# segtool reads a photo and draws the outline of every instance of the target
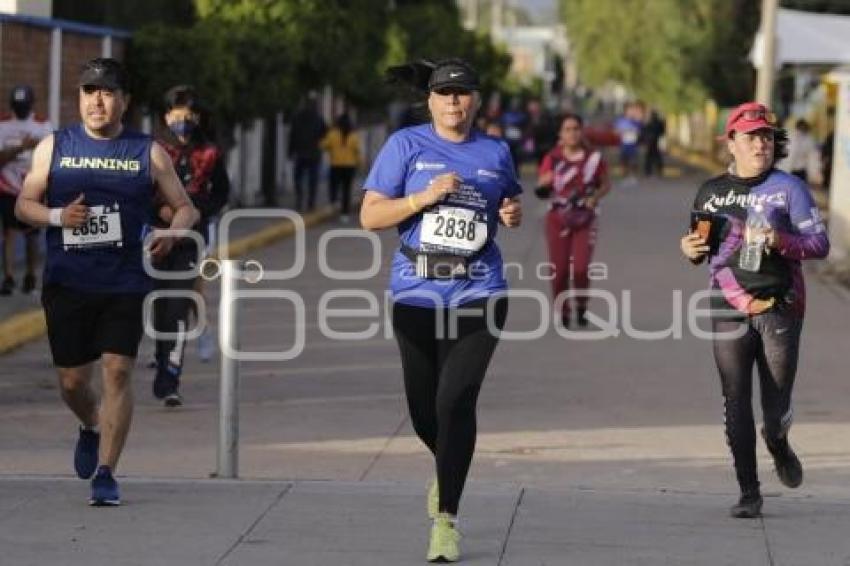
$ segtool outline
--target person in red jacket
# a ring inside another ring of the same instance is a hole
[[[571,289],[578,291],[589,289],[588,271],[597,235],[597,204],[611,190],[607,164],[599,151],[592,148],[583,138],[583,119],[578,114],[567,114],[562,120],[559,132],[559,142],[541,161],[538,172],[537,196],[549,199],[550,208],[545,221],[545,228],[550,260],[554,270],[552,282],[553,298]],[[586,326],[587,296],[579,296],[575,299],[578,326]],[[560,316],[565,327],[570,325],[571,304],[569,300],[564,300]]]
[[[225,156],[221,149],[207,139],[201,126],[201,105],[193,86],[179,85],[166,92],[164,121],[169,130],[161,143],[172,159],[176,171],[194,205],[200,213],[200,222],[193,227],[208,245],[210,236],[209,224],[227,202],[230,189],[230,182],[225,166]],[[180,297],[159,298],[154,304],[154,326],[157,331],[176,334],[176,339],[156,340],[156,373],[153,385],[153,393],[156,398],[164,400],[166,406],[172,407],[182,405],[179,387],[190,317],[194,306],[192,299]],[[156,266],[160,270],[180,272],[193,270],[199,254],[194,241],[184,237],[171,251],[169,255]],[[193,290],[196,279],[158,280],[158,290]],[[158,208],[159,223],[168,223],[172,212],[167,205]]]

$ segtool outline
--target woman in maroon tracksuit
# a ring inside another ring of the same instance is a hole
[[[596,206],[610,189],[610,183],[607,164],[599,151],[590,147],[583,138],[583,120],[578,114],[567,114],[562,120],[559,132],[559,143],[543,158],[538,171],[538,196],[549,198],[550,208],[546,216],[546,235],[550,258],[554,270],[552,282],[553,300],[560,294],[571,289],[579,292],[589,288],[588,271],[596,239],[597,227]],[[587,296],[576,296],[577,323],[581,326],[586,326]],[[569,327],[571,306],[569,300],[565,300],[561,309],[562,321],[565,327]]]

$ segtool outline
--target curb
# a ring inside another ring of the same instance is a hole
[[[0,354],[4,354],[24,344],[37,339],[44,335],[47,329],[43,309],[31,309],[14,315],[0,324]]]
[[[45,335],[47,330],[43,309],[31,309],[14,315],[0,323],[0,355],[5,354]],[[282,220],[251,234],[239,239],[218,250],[216,257],[237,257],[292,236],[295,232],[295,226],[288,220]],[[336,216],[336,211],[331,205],[312,212],[302,215],[304,223],[307,228],[320,224]]]

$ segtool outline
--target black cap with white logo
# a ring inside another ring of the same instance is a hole
[[[128,78],[123,66],[117,60],[110,58],[97,58],[89,61],[83,66],[78,83],[80,87],[97,87],[112,90],[121,90],[126,92],[128,89]]]
[[[428,89],[432,91],[449,88],[454,88],[472,91],[480,89],[478,76],[474,69],[467,63],[459,59],[450,59],[437,64],[430,76],[428,83]]]
[[[9,100],[11,104],[24,104],[31,105],[34,101],[34,93],[32,88],[27,85],[19,85],[14,87],[10,92],[10,96]]]

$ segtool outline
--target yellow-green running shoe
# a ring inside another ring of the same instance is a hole
[[[429,485],[427,497],[427,511],[429,519],[435,519],[439,513],[439,485],[437,479],[433,478]]]
[[[438,514],[433,523],[431,530],[429,547],[427,557],[427,561],[442,563],[456,562],[459,558],[459,546],[460,534],[456,529],[453,520],[449,515],[443,514]]]

